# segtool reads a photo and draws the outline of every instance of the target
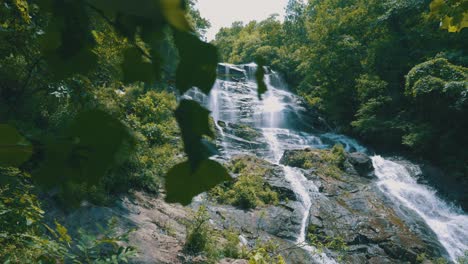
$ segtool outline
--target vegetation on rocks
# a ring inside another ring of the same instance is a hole
[[[41,208],[40,203],[33,190],[34,189],[30,182],[30,176],[22,172],[15,168],[6,168],[0,167],[0,171],[2,183],[2,187],[0,187],[0,226],[2,226],[0,233],[0,260],[6,263],[37,263],[41,261],[52,262],[57,259],[64,260],[68,250],[67,243],[71,242],[66,232],[59,232],[63,227],[58,223],[56,223],[57,232],[43,222],[44,212]],[[59,236],[54,238],[54,234]]]
[[[0,167],[0,178],[5,185],[0,188],[0,224],[3,228],[0,232],[0,243],[2,247],[0,251],[0,260],[6,263],[54,263],[58,261],[62,262],[85,263],[120,263],[127,262],[130,257],[134,256],[136,252],[133,247],[123,246],[122,243],[128,242],[128,235],[131,230],[122,234],[116,234],[116,220],[111,220],[105,228],[101,227],[98,234],[88,232],[84,230],[78,230],[79,235],[75,237],[70,236],[67,229],[56,220],[52,226],[43,219],[45,213],[37,197],[29,175],[14,168],[8,168]]]
[[[342,145],[337,144],[330,150],[322,149],[307,149],[303,151],[286,151],[280,162],[286,164],[290,166],[297,167],[305,169],[311,169],[315,171],[318,175],[327,177],[340,178],[343,173],[344,165],[345,160],[346,162],[346,156],[345,151]]]
[[[239,137],[246,140],[251,141],[252,141],[260,137],[261,136],[261,132],[250,127],[250,126],[242,124],[238,125],[231,125],[233,129],[234,134]]]
[[[232,182],[227,182],[212,189],[209,193],[210,197],[220,203],[233,205],[243,209],[253,209],[264,205],[275,204],[279,203],[279,197],[278,193],[272,190],[264,178],[269,169],[256,164],[255,161],[248,157],[241,157],[232,161],[228,166],[232,173],[237,175],[236,179]]]
[[[218,230],[215,229],[210,222],[210,216],[206,207],[202,205],[198,209],[187,223],[187,234],[184,246],[184,252],[192,256],[203,256],[205,263],[217,263],[220,259],[225,258],[241,259],[246,257],[246,249],[240,245],[239,234],[234,229]]]
[[[338,260],[342,260],[343,255],[350,249],[342,237],[336,236],[338,237],[332,237],[319,233],[315,225],[309,225],[307,231],[307,239],[309,243],[313,246],[317,248],[320,253],[326,248],[334,251],[338,253]]]

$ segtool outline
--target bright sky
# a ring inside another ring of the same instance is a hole
[[[213,40],[216,34],[221,27],[229,27],[234,21],[241,21],[245,24],[253,20],[261,20],[265,19],[270,15],[276,13],[280,15],[279,19],[283,19],[288,0],[198,0],[197,7],[200,10],[201,16],[207,19],[211,22],[211,27],[207,33],[207,37],[208,41]]]

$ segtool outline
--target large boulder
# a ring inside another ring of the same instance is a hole
[[[373,170],[374,170],[371,158],[365,154],[363,153],[357,152],[353,152],[355,153],[348,153],[347,156],[348,161],[352,164],[354,168],[358,173],[359,175],[365,177],[372,178],[374,177]]]

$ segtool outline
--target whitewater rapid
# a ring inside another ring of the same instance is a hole
[[[380,156],[373,156],[372,160],[376,175],[379,179],[377,183],[379,189],[398,204],[401,204],[417,213],[421,217],[437,236],[440,242],[449,254],[452,261],[456,261],[457,258],[464,255],[464,252],[468,250],[468,215],[464,214],[461,210],[449,204],[438,197],[436,191],[426,185],[418,184],[416,176],[420,173],[419,167],[413,164],[403,165],[396,162],[385,159]]]

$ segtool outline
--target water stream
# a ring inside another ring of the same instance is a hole
[[[227,158],[239,154],[245,154],[256,155],[282,167],[286,178],[291,184],[298,199],[303,207],[300,231],[295,242],[304,245],[306,238],[306,232],[312,196],[321,195],[313,182],[307,180],[299,169],[278,164],[286,149],[321,148],[328,148],[337,143],[341,143],[347,151],[367,152],[367,149],[355,140],[345,136],[328,132],[321,132],[311,127],[308,118],[314,114],[308,112],[298,97],[287,90],[277,74],[272,72],[266,76],[268,91],[260,102],[257,96],[256,84],[252,77],[255,70],[256,64],[236,65],[222,64],[226,68],[224,77],[220,77],[213,89],[209,97],[201,100],[209,107],[221,136],[221,155]],[[403,206],[417,213],[435,233],[453,261],[468,249],[468,215],[439,198],[434,190],[417,182],[418,166],[408,163],[403,164],[383,158],[379,156],[372,157],[377,178],[376,183],[380,190],[395,203],[396,207]],[[259,130],[263,135],[264,144],[256,144],[255,147],[249,142],[227,132],[225,127],[221,126],[218,121],[228,124],[243,124]],[[335,263],[334,260],[323,254],[319,257],[323,263]],[[311,246],[305,248],[312,251]],[[237,77],[231,79],[232,74]],[[198,97],[192,94],[192,98]]]
[[[464,214],[461,210],[452,206],[438,197],[436,191],[427,186],[417,183],[417,177],[421,172],[418,166],[411,164],[402,164],[389,160],[385,159],[380,156],[374,156],[372,159],[376,175],[380,179],[377,183],[380,190],[390,197],[393,198],[396,204],[400,204],[414,211],[423,218],[426,223],[434,232],[437,236],[440,242],[454,261],[468,249],[468,215]]]

